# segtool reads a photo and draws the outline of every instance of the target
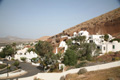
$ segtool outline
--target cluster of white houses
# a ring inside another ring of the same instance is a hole
[[[73,38],[77,36],[86,36],[86,42],[88,43],[92,43],[93,42],[98,46],[96,47],[100,49],[102,54],[100,55],[106,54],[104,53],[115,52],[120,51],[120,42],[116,41],[111,42],[109,41],[115,38],[113,37],[109,34],[108,33],[109,38],[108,41],[105,41],[104,39],[104,35],[96,35],[98,34],[94,35],[89,35],[89,32],[87,31],[79,31],[81,32],[76,33],[78,32],[74,32],[73,35],[74,36],[70,36],[72,37],[65,35],[60,37],[62,38],[67,37],[69,39]],[[68,47],[66,43],[64,42],[66,41],[61,41],[59,48],[60,47],[64,47],[65,49],[66,51]],[[74,43],[75,43],[75,41],[71,41]]]
[[[87,43],[91,43],[93,42],[98,46],[96,47],[100,49],[102,54],[110,52],[113,52],[120,51],[120,43],[118,41],[108,42],[113,39],[115,38],[113,37],[109,34],[109,41],[104,41],[104,40],[103,36],[105,35],[89,35],[89,32],[87,31],[80,31],[79,33],[75,32],[74,31],[73,36],[69,36],[65,35],[60,37],[62,38],[67,37],[67,39],[69,39],[73,38],[77,36],[86,36],[86,41]],[[15,46],[19,49],[17,52],[14,56],[14,59],[16,59],[20,61],[21,61],[21,57],[26,57],[26,61],[29,62],[31,62],[32,57],[33,58],[37,58],[38,56],[35,52],[31,51],[31,52],[26,51],[29,49],[27,48],[23,45],[17,45],[19,46]],[[68,48],[68,46],[64,40],[61,40],[58,47],[56,47],[54,52],[56,55],[59,51],[59,49],[64,49],[62,52],[64,53]],[[1,46],[0,51],[2,51],[3,47],[2,48]],[[74,40],[73,43],[75,43]]]
[[[30,53],[28,50],[30,46],[25,46],[27,45],[19,44],[21,45],[16,45],[17,52],[16,53],[14,56],[14,59],[17,60],[21,61],[22,62],[21,58],[26,58],[26,62],[31,62],[32,57],[33,58],[37,58],[38,56],[34,51],[30,51]],[[10,56],[6,56],[6,59],[11,60],[13,58]],[[0,52],[5,48],[3,47],[1,47],[0,50]],[[32,45],[34,43],[33,41]]]

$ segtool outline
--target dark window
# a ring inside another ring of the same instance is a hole
[[[115,49],[115,45],[113,45],[113,49]]]
[[[104,49],[105,51],[105,46]]]
[[[89,39],[92,39],[92,37],[89,37]]]
[[[90,43],[93,43],[93,40],[90,40]]]
[[[100,49],[100,46],[97,46],[97,49]]]

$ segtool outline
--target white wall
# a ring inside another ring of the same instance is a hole
[[[80,36],[86,36],[86,41],[89,37],[89,32],[87,31],[81,31],[77,34]]]
[[[101,50],[104,55],[104,53],[115,52],[120,51],[120,43],[116,41],[111,42],[113,43],[109,42],[107,42],[99,45],[97,45],[101,47]],[[114,44],[115,48],[113,50],[113,46]],[[105,51],[104,49],[105,46]]]
[[[65,41],[61,41],[59,47],[64,47],[65,48],[65,52],[66,51],[68,47]]]
[[[114,41],[113,41],[112,45],[115,45],[115,49],[113,49],[113,52],[120,51],[120,42]]]
[[[73,34],[73,37],[76,37],[77,35],[77,33],[75,31]]]
[[[103,38],[100,38],[104,35],[89,35],[89,40],[94,40],[92,41],[96,43],[94,44],[98,44],[102,42]]]

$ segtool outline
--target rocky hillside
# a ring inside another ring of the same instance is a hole
[[[120,38],[120,8],[118,8],[114,10],[99,16],[85,22],[79,24],[63,31],[63,32],[49,38],[49,40],[50,38],[52,42],[56,40],[55,39],[61,38],[59,37],[62,35],[67,35],[65,34],[70,35],[72,35],[74,31],[75,32],[79,32],[81,30],[86,30],[91,34],[108,34],[108,33],[112,35],[113,36]]]

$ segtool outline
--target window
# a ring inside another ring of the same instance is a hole
[[[115,49],[115,45],[113,45],[113,49]]]
[[[97,46],[97,49],[100,49],[100,46]]]
[[[22,55],[22,53],[19,54]]]
[[[93,43],[93,40],[90,40],[90,43]]]
[[[92,39],[92,37],[89,37],[89,39]]]
[[[105,46],[104,49],[105,51]]]

